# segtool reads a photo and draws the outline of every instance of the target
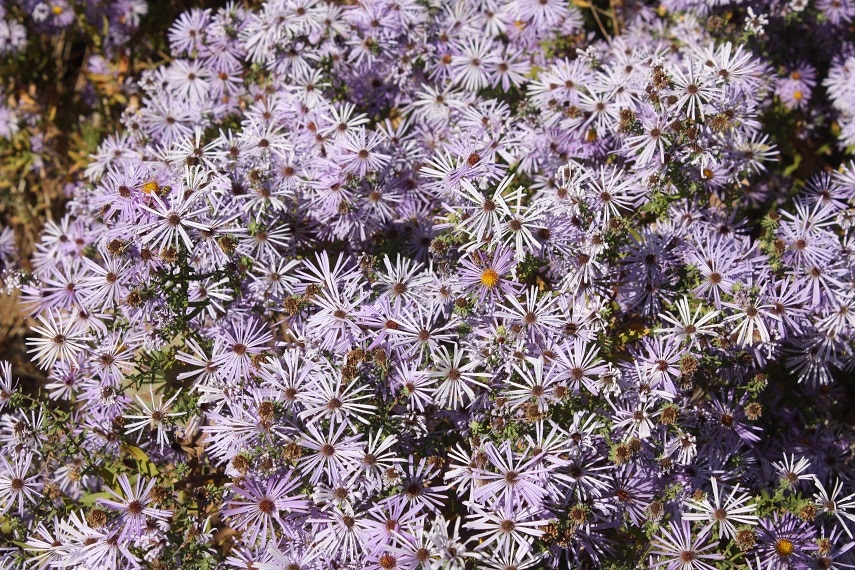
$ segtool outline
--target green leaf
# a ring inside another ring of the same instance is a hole
[[[122,453],[129,455],[136,460],[140,474],[152,477],[156,476],[158,472],[156,465],[150,460],[144,450],[136,446],[122,446],[121,449]]]
[[[87,507],[93,507],[98,499],[114,499],[113,495],[107,492],[99,492],[85,495],[81,497],[79,501],[80,505]]]

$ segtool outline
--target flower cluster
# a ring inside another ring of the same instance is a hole
[[[558,0],[469,1],[374,0],[346,4],[312,0],[271,0],[254,11],[237,4],[183,13],[168,32],[172,60],[139,78],[140,95],[122,114],[123,131],[105,139],[94,153],[59,223],[48,223],[20,296],[36,323],[27,342],[32,360],[49,374],[39,396],[19,389],[8,365],[0,377],[0,510],[14,540],[2,559],[9,568],[589,568],[841,568],[851,564],[855,515],[851,437],[840,404],[846,397],[838,380],[855,371],[855,164],[811,176],[801,189],[782,177],[771,118],[814,112],[811,91],[824,80],[807,62],[780,68],[707,19],[703,3],[669,2],[659,11],[630,1],[609,11]],[[748,6],[743,27],[761,27]],[[803,13],[790,1],[787,19]]]
[[[25,50],[29,36],[33,34],[54,34],[72,30],[78,23],[78,14],[90,22],[106,22],[107,35],[104,39],[106,46],[120,46],[128,42],[130,35],[140,24],[140,18],[148,13],[148,4],[143,0],[123,0],[112,2],[98,2],[94,1],[72,2],[65,0],[49,0],[45,2],[40,0],[10,1],[3,0],[0,4],[0,57],[8,57],[21,54]]]
[[[117,117],[133,90],[127,77],[151,60],[152,38],[143,36],[140,29],[141,19],[147,14],[148,4],[143,0],[98,1],[36,0],[1,0],[0,5],[0,222],[4,229],[15,228],[15,246],[28,258],[46,219],[55,218],[62,212],[62,204],[88,161],[88,156],[107,132],[111,132],[119,125]],[[0,343],[21,341],[0,332]]]

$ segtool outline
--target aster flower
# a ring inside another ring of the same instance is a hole
[[[745,407],[748,399],[744,396],[738,399],[734,393],[725,393],[720,396],[716,395],[710,402],[709,411],[712,420],[706,426],[712,441],[723,448],[731,446],[738,440],[752,445],[760,440],[760,428],[750,423],[746,416]]]
[[[33,453],[21,453],[14,457],[10,456],[11,462],[4,455],[0,455],[0,514],[6,515],[17,505],[17,517],[24,517],[26,505],[34,502],[42,495],[35,490],[39,485],[39,475],[27,476],[32,464]]]
[[[394,447],[399,441],[396,435],[385,435],[380,431],[369,433],[367,444],[362,454],[357,470],[364,478],[362,482],[370,488],[378,489],[382,487],[384,474],[395,469],[396,463],[402,463],[406,460],[396,455]]]
[[[427,371],[419,370],[415,362],[407,364],[403,364],[398,368],[398,372],[393,377],[394,383],[399,386],[402,394],[406,399],[407,403],[407,408],[412,411],[423,413],[426,406],[431,405],[435,400],[435,386],[438,380],[437,377],[432,377]]]
[[[204,207],[196,207],[196,197],[192,192],[188,195],[181,191],[172,191],[166,200],[156,193],[151,193],[152,207],[140,204],[140,208],[152,215],[154,219],[147,223],[141,224],[138,228],[138,232],[143,243],[157,250],[161,250],[170,247],[177,249],[183,244],[190,253],[194,250],[194,244],[187,229],[205,230],[206,226],[194,220],[208,209]]]
[[[461,85],[469,91],[476,91],[489,85],[488,69],[496,63],[496,54],[493,49],[492,40],[485,37],[471,37],[456,49],[457,54],[452,56],[451,69],[453,82]]]
[[[211,71],[199,60],[174,59],[166,72],[166,77],[173,92],[182,98],[192,102],[200,102],[207,98],[210,87]]]
[[[545,496],[545,492],[542,487],[542,480],[549,471],[539,464],[540,458],[536,456],[532,458],[514,452],[508,441],[498,446],[488,441],[482,450],[494,470],[478,469],[473,475],[481,482],[474,490],[473,498],[480,504],[505,505],[525,504],[534,508],[539,507]]]
[[[347,563],[354,563],[362,558],[368,545],[364,535],[368,530],[368,521],[364,513],[347,514],[335,509],[329,509],[323,513],[323,517],[312,517],[306,521],[317,526],[317,530],[313,534],[313,545],[316,556],[328,559],[337,559]]]
[[[692,530],[689,522],[684,519],[678,524],[673,521],[669,523],[668,528],[662,527],[654,539],[651,552],[659,557],[658,561],[650,567],[655,568],[665,567],[669,570],[712,570],[717,567],[709,562],[724,559],[722,555],[708,551],[716,547],[715,543],[706,544],[709,538],[709,529],[702,530],[697,536],[693,536]]]
[[[776,512],[771,519],[767,518],[760,519],[760,531],[758,536],[757,551],[759,562],[758,569],[771,570],[783,570],[791,568],[795,565],[807,565],[810,561],[810,553],[818,549],[814,542],[815,532],[810,524],[797,518],[789,513],[779,516]]]
[[[475,400],[475,387],[488,388],[484,381],[489,374],[474,371],[480,364],[474,360],[463,364],[464,351],[456,343],[451,354],[445,346],[439,346],[433,353],[434,369],[428,372],[429,377],[436,378],[439,382],[433,393],[433,399],[440,406],[456,410],[462,409],[466,404]]]
[[[167,422],[171,422],[170,418],[183,416],[186,412],[169,412],[171,405],[180,394],[180,390],[164,403],[161,394],[155,402],[152,386],[149,386],[149,398],[148,403],[137,394],[136,398],[142,413],[133,415],[124,415],[125,420],[133,420],[125,423],[125,434],[137,433],[137,442],[141,438],[144,430],[147,426],[151,432],[155,432],[157,442],[161,450],[168,444]]]
[[[17,387],[17,380],[13,380],[12,370],[10,362],[3,360],[0,363],[0,411],[4,408],[15,391]]]
[[[42,294],[41,307],[65,310],[70,310],[81,305],[82,297],[90,293],[84,288],[87,283],[88,273],[88,267],[75,258],[47,267],[48,274],[42,276]]]
[[[517,288],[515,284],[504,277],[515,265],[514,254],[513,250],[498,247],[492,254],[485,254],[480,251],[476,251],[469,257],[460,260],[461,269],[458,278],[460,286],[466,291],[477,291],[479,302],[484,303],[488,298],[493,299],[499,296],[515,294]]]
[[[789,107],[799,109],[805,107],[809,102],[811,98],[811,91],[816,86],[815,73],[814,69],[810,65],[802,63],[791,68],[785,77],[778,79],[776,89],[778,95],[785,104]]]
[[[222,343],[219,347],[222,351],[219,355],[215,356],[212,361],[219,369],[218,373],[226,377],[231,377],[240,379],[247,378],[254,367],[251,357],[263,352],[266,345],[272,340],[273,336],[267,329],[264,323],[250,319],[248,320],[241,319],[232,326],[221,331]]]
[[[518,188],[496,204],[499,215],[502,220],[494,240],[502,242],[505,246],[512,247],[515,252],[517,261],[522,261],[528,253],[537,252],[541,247],[539,242],[534,235],[544,228],[542,224],[543,210],[540,202],[536,202],[528,207],[523,207],[523,186]]]
[[[176,53],[190,53],[197,51],[205,45],[203,40],[211,22],[211,9],[205,9],[193,8],[179,16],[170,28],[168,34],[171,49]]]
[[[723,324],[736,323],[731,333],[737,344],[743,346],[770,342],[771,338],[766,322],[766,318],[778,320],[777,316],[770,312],[771,305],[765,303],[759,298],[753,298],[742,294],[736,302],[724,302],[723,306],[733,309],[735,312],[724,317]]]
[[[660,115],[655,117],[642,120],[642,133],[626,137],[625,142],[627,154],[634,157],[638,165],[648,165],[655,160],[655,164],[661,164],[665,157],[665,148],[671,144],[668,134],[668,126],[664,117]]]
[[[341,424],[337,426],[332,421],[324,434],[313,424],[307,425],[305,434],[299,441],[300,445],[315,452],[304,456],[300,460],[299,466],[303,473],[310,474],[310,480],[313,484],[318,482],[324,474],[331,477],[334,473],[339,475],[353,470],[360,459],[358,436],[344,436],[348,424]]]
[[[439,466],[425,458],[419,459],[417,465],[415,459],[411,454],[407,462],[404,475],[399,482],[401,489],[399,495],[393,495],[381,502],[395,501],[403,497],[408,503],[436,513],[442,506],[448,486],[431,484],[439,473]]]
[[[126,474],[119,474],[116,479],[123,494],[119,494],[108,486],[107,491],[114,498],[110,499],[99,499],[98,504],[121,513],[121,520],[122,526],[119,536],[119,540],[133,539],[141,537],[145,527],[150,519],[165,521],[172,517],[172,511],[156,508],[149,505],[152,501],[151,493],[157,481],[153,479],[147,480],[143,477],[138,477],[133,487]]]
[[[780,481],[791,488],[795,488],[802,480],[816,481],[816,475],[809,472],[810,466],[810,461],[804,457],[800,457],[796,461],[796,455],[791,453],[789,457],[784,452],[783,461],[777,462],[773,462],[772,465],[776,470],[777,475]]]
[[[89,338],[85,331],[80,328],[77,321],[63,313],[50,310],[40,314],[36,317],[41,325],[33,327],[33,331],[41,336],[38,338],[28,339],[27,344],[32,347],[27,353],[33,354],[40,367],[48,370],[57,360],[64,361],[71,361],[81,351],[85,348],[85,343]]]
[[[411,528],[425,520],[420,506],[408,504],[406,500],[398,500],[370,510],[368,514],[365,537],[366,543],[374,545],[369,555],[376,556],[381,552],[393,548],[398,544],[407,542],[415,538],[410,532]]]
[[[646,517],[646,510],[653,497],[653,482],[646,476],[644,472],[637,468],[624,466],[612,473],[610,499],[612,508],[616,508],[617,512],[626,514],[633,524],[640,524]]]
[[[356,421],[370,426],[369,416],[376,410],[376,406],[363,402],[372,395],[364,392],[369,388],[354,381],[343,387],[340,375],[334,378],[327,374],[321,374],[309,385],[298,399],[304,408],[297,417],[310,423],[326,420],[337,423],[345,423],[353,429]]]
[[[721,538],[734,538],[737,532],[735,524],[756,525],[758,521],[758,516],[754,514],[756,506],[749,503],[751,496],[743,492],[737,495],[740,485],[735,485],[728,496],[724,496],[715,477],[711,477],[710,481],[712,489],[712,502],[709,497],[698,500],[693,498],[686,501],[685,505],[694,510],[690,512],[682,512],[682,518],[686,521],[706,521],[707,523],[701,532],[706,532],[715,526]]]
[[[844,496],[842,492],[843,483],[838,478],[830,493],[817,478],[814,482],[818,491],[813,496],[814,502],[816,506],[821,514],[827,514],[835,517],[844,531],[852,539],[852,533],[843,517],[851,521],[855,521],[855,493]]]
[[[514,548],[518,548],[527,552],[531,549],[531,544],[534,538],[541,536],[543,532],[540,528],[546,521],[537,518],[537,510],[530,508],[514,508],[513,502],[503,502],[501,507],[495,511],[485,510],[477,505],[471,505],[472,513],[463,527],[481,532],[472,536],[473,539],[480,539],[478,550],[489,548],[495,543],[495,549],[501,552]]]
[[[325,350],[342,350],[356,343],[362,332],[356,322],[359,307],[365,295],[359,286],[345,286],[343,290],[336,287],[323,290],[320,295],[311,297],[312,303],[320,309],[307,319],[307,331],[316,336],[319,346]],[[417,338],[419,333],[414,333]]]
[[[534,404],[538,413],[544,413],[548,411],[550,404],[558,400],[555,391],[562,392],[564,388],[560,384],[557,376],[552,372],[553,368],[549,368],[550,372],[544,373],[544,359],[540,357],[529,361],[530,367],[525,365],[521,367],[514,363],[513,368],[516,373],[508,383],[508,387],[503,393],[507,400],[508,406],[512,409],[517,409],[528,404]]]
[[[597,384],[597,379],[608,369],[599,356],[599,349],[595,344],[586,342],[578,338],[575,342],[564,341],[557,351],[556,364],[561,372],[561,377],[567,380],[574,392],[578,393],[583,385],[591,393],[596,395],[600,392],[600,388]]]
[[[226,502],[222,511],[223,516],[230,518],[234,527],[244,533],[249,544],[255,544],[257,540],[263,545],[277,538],[277,527],[287,536],[291,535],[289,517],[294,513],[304,512],[307,508],[307,500],[301,497],[289,495],[300,486],[300,480],[287,474],[271,477],[264,483],[253,478],[244,480],[231,488],[231,496]]]
[[[430,531],[430,538],[435,549],[439,551],[438,562],[451,570],[464,570],[467,560],[478,559],[477,555],[469,550],[460,536],[460,527],[463,517],[458,517],[454,524],[453,530],[449,533],[449,522],[441,514],[434,519]]]
[[[851,557],[846,554],[855,546],[855,542],[845,540],[841,535],[843,533],[838,529],[834,529],[827,534],[823,527],[818,542],[818,548],[814,555],[814,567],[826,570],[839,570],[852,567],[851,561]],[[841,557],[843,560],[836,560]]]
[[[120,531],[112,530],[106,526],[92,528],[81,514],[72,512],[67,518],[62,520],[59,525],[59,533],[66,543],[68,554],[58,563],[63,567],[85,566],[89,565],[110,570],[118,570],[126,566],[135,567],[139,566],[141,561],[131,552],[127,543],[119,539]]]
[[[712,100],[721,97],[722,93],[711,81],[712,77],[704,67],[689,61],[684,73],[682,68],[674,66],[671,70],[675,94],[678,98],[675,106],[684,111],[691,120],[704,119],[706,106]]]
[[[383,141],[375,131],[369,134],[365,127],[361,126],[351,131],[346,132],[338,142],[344,152],[339,159],[345,172],[355,174],[363,178],[369,172],[375,172],[382,169],[389,162],[390,156],[375,150]]]
[[[637,437],[641,439],[649,438],[654,427],[653,420],[657,414],[649,409],[655,403],[650,400],[642,400],[636,397],[626,397],[618,406],[610,400],[607,400],[614,411],[613,429],[623,432],[623,439],[626,440]]]
[[[378,275],[376,285],[385,295],[390,297],[397,303],[415,298],[430,279],[430,275],[423,271],[424,265],[398,255],[393,266],[389,256],[384,257],[386,272]]]
[[[679,313],[676,317],[673,313],[660,313],[659,316],[663,321],[671,326],[658,329],[654,332],[672,335],[681,342],[688,341],[689,350],[697,343],[699,338],[703,336],[711,336],[715,334],[715,329],[721,325],[710,323],[719,315],[719,311],[711,311],[701,316],[702,306],[698,306],[693,315],[689,306],[688,298],[684,297],[674,303]]]
[[[46,568],[52,563],[58,562],[68,555],[68,547],[60,540],[58,540],[58,532],[47,527],[44,523],[40,522],[28,533],[27,540],[24,547],[28,554],[32,555],[32,564],[41,568]],[[58,530],[58,522],[55,517],[51,523],[51,527]]]

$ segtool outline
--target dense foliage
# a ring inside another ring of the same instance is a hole
[[[48,374],[44,384],[23,390],[8,363],[0,371],[0,528],[4,568],[451,568],[755,568],[849,568],[854,564],[855,489],[850,378],[855,370],[855,164],[847,162],[855,136],[855,54],[849,41],[855,4],[847,0],[735,2],[669,0],[660,5],[552,0],[373,0],[357,3],[276,0],[255,6],[187,10],[168,28],[169,60],[140,74],[121,114],[122,130],[106,137],[67,187],[68,200],[60,222],[49,222],[25,272],[8,229],[0,235],[0,252],[8,288],[17,288],[33,323],[29,357]],[[0,27],[0,49],[20,50],[15,18]],[[16,106],[6,106],[7,133],[13,139],[19,129]],[[42,3],[16,9],[33,14],[64,13]]]

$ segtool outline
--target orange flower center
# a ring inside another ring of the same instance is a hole
[[[499,275],[493,268],[489,268],[484,270],[481,277],[481,282],[484,286],[488,288],[492,288],[496,286],[499,280]]]
[[[793,544],[790,540],[786,539],[779,539],[775,544],[775,549],[777,554],[782,557],[788,557],[793,554],[794,548]]]

